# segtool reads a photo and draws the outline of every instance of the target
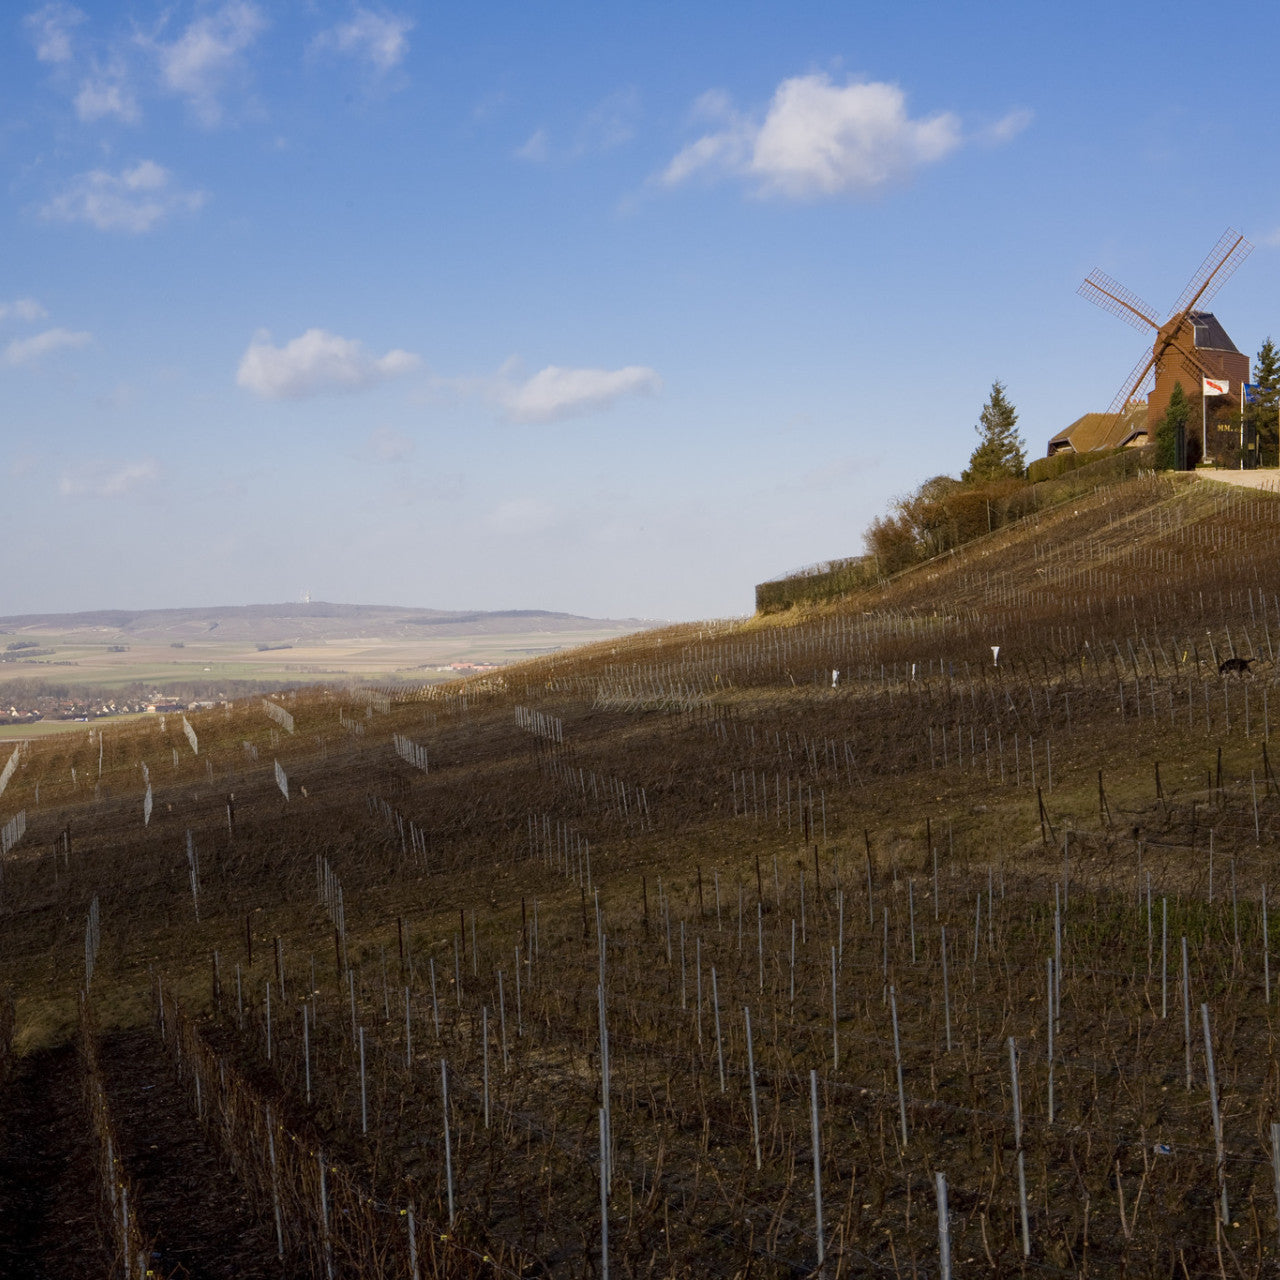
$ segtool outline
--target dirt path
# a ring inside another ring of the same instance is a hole
[[[107,1034],[101,1040],[99,1057],[125,1162],[135,1186],[141,1220],[155,1242],[152,1267],[158,1275],[204,1280],[278,1278],[286,1273],[276,1259],[274,1228],[256,1215],[234,1174],[207,1142],[183,1088],[179,1086],[154,1037],[147,1031]]]
[[[1280,492],[1280,469],[1265,469],[1238,471],[1209,469],[1193,473],[1200,479],[1275,492]]]
[[[110,1259],[100,1236],[94,1165],[88,1124],[80,1090],[80,1068],[73,1045],[31,1055],[21,1061],[16,1077],[0,1095],[0,1275],[36,1280],[98,1280],[109,1273]]]

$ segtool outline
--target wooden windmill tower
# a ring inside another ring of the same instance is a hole
[[[1224,393],[1205,396],[1206,414],[1215,404],[1234,403],[1250,373],[1249,359],[1236,348],[1217,319],[1204,308],[1254,247],[1241,235],[1229,227],[1195,273],[1162,323],[1150,306],[1103,272],[1094,270],[1076,292],[1140,330],[1154,330],[1153,348],[1144,354],[1117,393],[1108,412],[1116,416],[1126,411],[1134,397],[1149,387],[1147,414],[1148,431],[1153,432],[1168,404],[1174,386],[1179,381],[1192,404],[1209,383],[1224,385]]]

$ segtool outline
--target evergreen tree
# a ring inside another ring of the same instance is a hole
[[[982,411],[975,430],[980,439],[961,478],[965,484],[979,484],[1001,479],[1021,477],[1026,472],[1025,444],[1016,429],[1017,411],[1006,397],[1004,385],[998,380],[993,383],[989,398]]]
[[[1156,467],[1163,470],[1186,469],[1186,427],[1192,410],[1180,381],[1175,383],[1164,415],[1155,429]]]
[[[1259,389],[1259,402],[1274,409],[1280,399],[1280,354],[1269,335],[1264,341],[1255,358],[1253,382]]]
[[[1268,335],[1257,354],[1254,365],[1253,383],[1258,388],[1255,402],[1246,407],[1245,426],[1258,442],[1259,460],[1260,465],[1273,464],[1277,458],[1280,433],[1280,353]]]

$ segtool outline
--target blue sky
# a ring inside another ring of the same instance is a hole
[[[1143,337],[1074,295],[1082,276],[1100,266],[1163,312],[1228,224],[1258,246],[1212,305],[1243,351],[1280,332],[1280,186],[1271,138],[1279,95],[1266,64],[1280,27],[1274,5],[1233,5],[1230,32],[1206,30],[1203,6],[958,4],[387,5],[315,0],[5,5],[0,21],[0,583],[0,613],[313,599],[450,608],[550,608],[595,615],[689,618],[749,612],[753,582],[808,562],[859,552],[868,520],[926,477],[963,468],[991,381],[1005,382],[1031,453],[1082,412],[1105,407],[1144,346]]]

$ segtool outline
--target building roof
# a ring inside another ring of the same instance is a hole
[[[1187,315],[1194,328],[1194,341],[1196,347],[1238,353],[1238,350],[1216,317],[1211,312],[1193,311]]]
[[[1087,413],[1049,440],[1048,451],[1049,455],[1068,448],[1078,453],[1115,448],[1132,443],[1136,437],[1145,435],[1147,430],[1147,406],[1145,402],[1131,402],[1121,414],[1099,413]]]

